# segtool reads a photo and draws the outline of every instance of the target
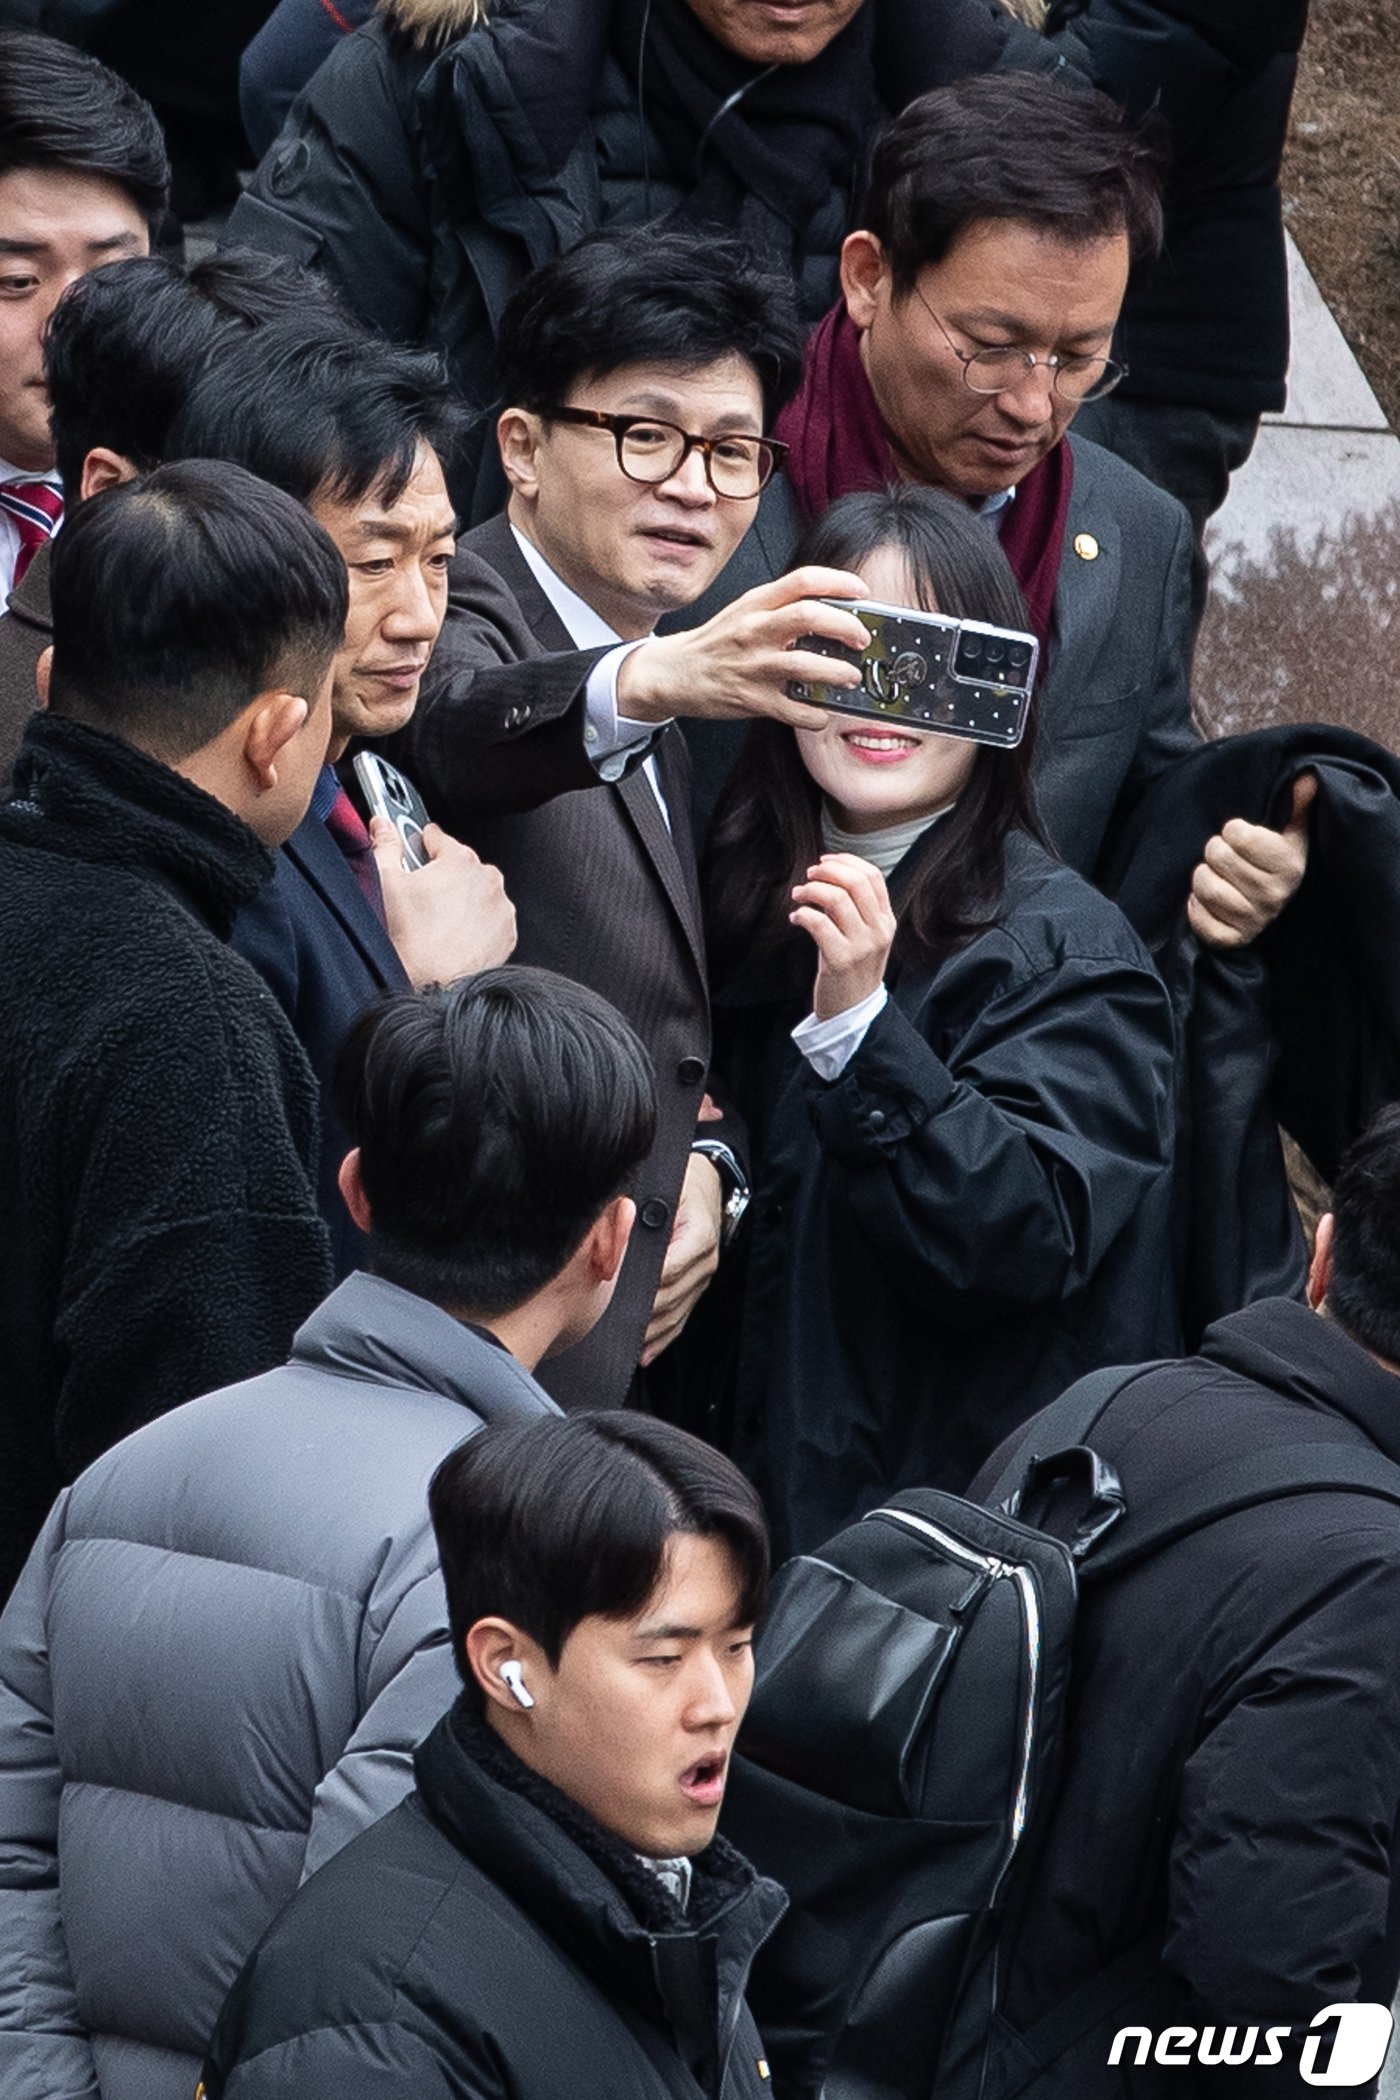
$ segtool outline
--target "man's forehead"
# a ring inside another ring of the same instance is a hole
[[[148,252],[149,234],[145,216],[132,198],[114,182],[61,170],[19,168],[0,174],[0,254],[41,255],[52,248],[79,246],[109,252],[111,256]]]
[[[584,375],[571,390],[571,399],[592,406],[605,396],[605,405],[619,412],[653,413],[662,416],[705,414],[715,419],[758,425],[762,414],[762,385],[757,371],[745,358],[734,353],[708,364],[686,368],[664,364],[634,363],[605,374]]]

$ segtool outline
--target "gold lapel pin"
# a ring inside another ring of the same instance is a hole
[[[1075,536],[1073,543],[1074,551],[1083,561],[1092,562],[1098,558],[1101,550],[1098,540],[1091,533],[1080,533]]]

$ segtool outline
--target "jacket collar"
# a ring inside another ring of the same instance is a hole
[[[581,1845],[573,1827],[585,1816],[572,1802],[551,1813],[547,1783],[509,1787],[471,1750],[478,1724],[462,1698],[417,1750],[414,1763],[419,1795],[428,1814],[456,1846],[584,1970],[608,1999],[621,2002],[667,2035],[704,2090],[720,2092],[727,2047],[738,2019],[751,1962],[787,1907],[778,1885],[760,1877],[724,1840],[718,1839],[696,1861],[690,1916],[676,1929],[647,1929],[603,1865],[604,1845]]]
[[[1204,1335],[1200,1355],[1306,1406],[1347,1417],[1386,1455],[1400,1462],[1400,1375],[1385,1370],[1333,1320],[1322,1318],[1296,1299],[1262,1299],[1214,1323]]]
[[[226,940],[237,914],[273,876],[273,856],[252,830],[220,802],[170,768],[130,744],[76,721],[38,712],[28,721],[16,766],[12,801],[0,809],[0,837],[78,862],[122,867],[148,875],[170,889],[221,938]]]
[[[469,1406],[485,1422],[560,1411],[531,1375],[505,1348],[483,1337],[429,1301],[365,1271],[355,1271],[309,1317],[294,1337],[291,1362],[370,1383],[394,1384],[436,1393]]]

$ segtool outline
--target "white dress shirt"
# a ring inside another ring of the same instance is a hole
[[[8,611],[7,601],[14,584],[14,573],[21,546],[18,523],[6,511],[0,510],[0,618]],[[0,484],[17,481],[30,482],[42,481],[57,493],[62,495],[62,481],[55,471],[42,473],[22,470],[0,457]]]
[[[585,747],[599,775],[609,783],[622,778],[629,753],[638,745],[651,742],[665,725],[619,718],[616,701],[617,673],[623,660],[647,638],[625,643],[593,608],[559,576],[539,550],[512,524],[511,530],[522,555],[576,648],[586,650],[614,644],[589,675],[585,692]],[[642,764],[669,830],[670,819],[654,756],[648,756]]]

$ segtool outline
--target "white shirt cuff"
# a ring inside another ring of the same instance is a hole
[[[887,988],[883,985],[856,1006],[825,1020],[811,1014],[793,1029],[791,1039],[821,1079],[831,1082],[839,1077],[860,1047],[869,1028],[887,1003]]]
[[[589,675],[585,691],[586,716],[584,738],[587,754],[602,778],[610,782],[619,779],[625,771],[629,752],[653,739],[664,725],[619,718],[617,711],[617,677],[622,662],[635,649],[642,646],[645,638],[617,646],[601,658]]]

